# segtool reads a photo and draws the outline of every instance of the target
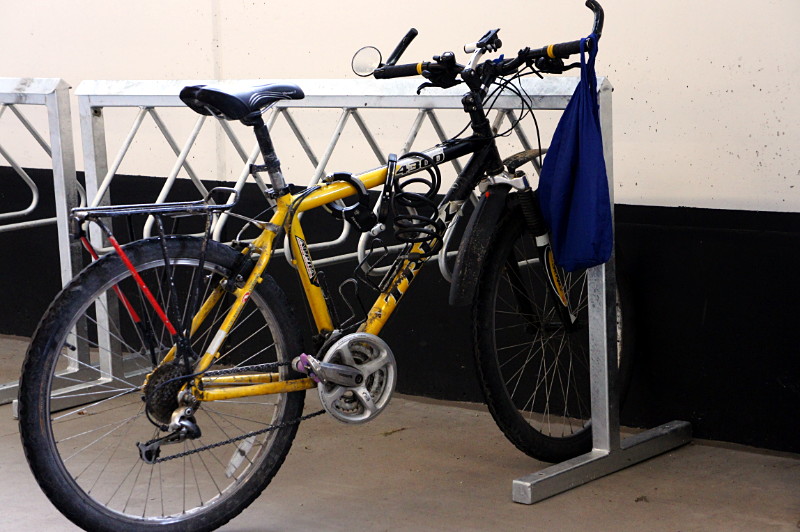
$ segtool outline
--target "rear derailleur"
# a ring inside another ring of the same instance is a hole
[[[151,440],[145,443],[137,443],[141,460],[149,464],[155,464],[160,455],[161,445],[180,443],[188,439],[191,440],[199,438],[202,434],[201,430],[194,417],[197,406],[194,404],[186,406],[177,407],[172,414],[169,424],[167,428],[170,432],[165,436]],[[188,392],[182,392],[181,395],[188,394]]]

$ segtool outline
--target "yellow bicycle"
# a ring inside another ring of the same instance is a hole
[[[269,174],[270,219],[248,221],[261,232],[253,241],[230,246],[209,239],[211,217],[234,206],[218,199],[232,195],[230,189],[217,190],[206,201],[77,209],[73,212],[75,232],[95,258],[56,298],[41,321],[25,360],[20,387],[20,426],[25,452],[37,481],[54,504],[72,521],[89,530],[203,530],[217,528],[238,514],[262,492],[283,463],[301,421],[325,412],[346,423],[364,423],[385,410],[395,388],[398,370],[391,349],[379,335],[424,264],[442,250],[443,242],[478,189],[481,197],[468,219],[454,268],[451,302],[473,304],[478,374],[497,424],[518,448],[542,460],[559,461],[587,451],[591,444],[588,380],[587,298],[585,272],[566,273],[555,266],[531,179],[520,167],[541,158],[541,148],[501,159],[486,113],[495,95],[524,73],[564,71],[563,59],[579,51],[579,41],[523,50],[514,58],[482,60],[501,46],[495,29],[476,42],[468,65],[458,64],[451,52],[426,63],[395,64],[415,33],[411,31],[385,63],[365,72],[379,78],[423,75],[429,88],[465,84],[464,106],[471,132],[424,151],[389,157],[386,166],[355,175],[338,173],[307,189],[287,184],[261,113],[279,100],[304,97],[298,85],[261,85],[234,92],[211,86],[185,87],[180,98],[196,112],[253,126],[264,162],[251,170]],[[334,310],[331,293],[310,254],[300,214],[323,207],[361,231],[375,234],[388,227],[399,250],[390,261],[387,246],[376,237],[353,282],[376,288],[377,296],[368,311],[341,320]],[[266,271],[278,241],[287,241],[317,335],[304,344],[300,326],[282,289]],[[160,235],[120,247],[107,220],[140,214],[155,216]],[[205,237],[167,235],[164,217],[205,215]],[[468,155],[468,162],[443,197],[438,196],[441,164]],[[88,222],[100,226],[115,251],[98,258],[84,232]],[[303,414],[306,390],[317,387],[324,410]],[[602,8],[591,0],[586,2],[595,14],[594,35],[602,30]],[[361,279],[388,263],[388,271],[375,283]]]

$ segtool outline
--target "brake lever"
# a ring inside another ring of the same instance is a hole
[[[558,58],[540,57],[535,62],[536,67],[539,71],[550,74],[560,74],[566,71],[580,66],[580,63],[573,63],[569,65],[565,65],[562,59]]]
[[[430,64],[429,68],[422,71],[422,75],[430,81],[420,85],[417,90],[418,96],[423,89],[431,87],[450,88],[463,82],[460,80],[456,79],[456,75],[461,71],[462,67],[455,62],[455,55],[451,52],[446,52],[439,56],[434,56],[435,63]]]
[[[437,87],[433,83],[427,82],[420,84],[416,91],[417,95],[420,95],[422,90],[426,88]]]
[[[445,89],[461,84],[463,80],[449,79],[445,79],[440,76],[435,76],[440,79],[433,80],[436,82],[434,83],[430,82],[426,82],[420,85],[417,89],[417,95],[420,95],[422,90],[426,88],[436,87]],[[423,74],[424,76],[427,71],[424,71]]]

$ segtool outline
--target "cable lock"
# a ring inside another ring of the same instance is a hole
[[[392,189],[392,208],[395,214],[393,220],[395,238],[399,241],[407,244],[422,243],[432,243],[442,235],[445,229],[444,222],[438,218],[437,205],[435,198],[441,184],[441,177],[440,172],[435,162],[429,155],[419,152],[409,152],[401,157],[404,159],[415,157],[426,162],[425,169],[428,173],[428,177],[416,177],[404,180],[398,177],[394,178]],[[419,257],[426,258],[434,255],[438,244],[428,246],[429,250]],[[423,193],[410,191],[409,186],[417,184],[428,189]]]

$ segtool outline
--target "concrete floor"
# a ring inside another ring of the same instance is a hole
[[[376,530],[470,530],[735,531],[799,530],[800,526],[800,456],[703,441],[699,441],[530,506],[511,502],[511,481],[548,466],[522,455],[504,438],[483,406],[396,396],[382,416],[362,426],[344,425],[325,415],[305,422],[282,469],[263,495],[245,512],[222,529],[229,532]],[[10,405],[0,406],[0,531],[38,530],[52,532],[77,529],[55,510],[36,485],[24,459]],[[4,381],[15,378],[5,352],[0,360]],[[319,407],[312,390],[307,403],[308,412]]]

